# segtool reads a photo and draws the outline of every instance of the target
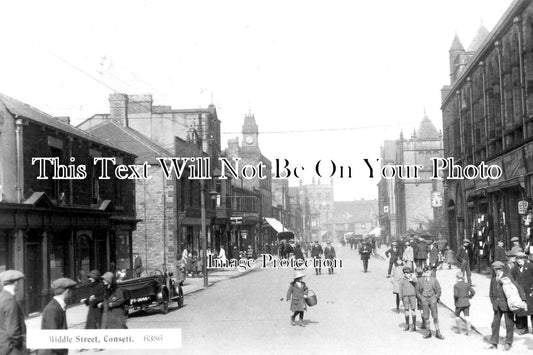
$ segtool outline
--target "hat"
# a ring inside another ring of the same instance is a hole
[[[1,273],[0,274],[0,280],[2,284],[6,285],[11,284],[20,279],[22,279],[25,277],[23,273],[19,271],[15,270],[7,270]]]
[[[406,267],[403,267],[402,271],[405,273],[412,273],[412,269],[408,266],[404,266]]]
[[[57,295],[62,293],[66,290],[75,287],[77,284],[77,282],[71,279],[67,278],[61,278],[54,280],[51,284],[52,288],[54,289],[54,293]]]
[[[495,269],[502,269],[504,268],[504,264],[500,261],[496,261],[492,263],[492,268]]]
[[[466,239],[465,240],[464,238],[463,243],[467,243],[470,244],[471,243],[470,240]]]
[[[301,271],[296,271],[293,278],[296,279],[303,277],[305,277],[305,273],[304,275]]]
[[[519,240],[519,238],[517,237],[513,237],[513,239],[512,237],[510,241],[513,242],[518,242]]]
[[[456,278],[459,279],[464,279],[464,276],[462,272],[460,271],[459,270],[456,274]]]
[[[519,251],[517,252],[516,252],[514,256],[516,256],[518,258],[527,258],[527,256],[524,252],[520,251]]]
[[[114,279],[114,277],[113,273],[109,272],[107,272],[102,275],[102,279],[109,283],[112,283]]]
[[[88,279],[89,278],[93,278],[97,280],[99,280],[101,277],[101,275],[99,271],[97,270],[93,270],[91,271],[87,274]]]

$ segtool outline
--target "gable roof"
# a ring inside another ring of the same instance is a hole
[[[432,122],[427,116],[424,116],[419,126],[417,133],[417,138],[420,139],[438,139],[440,135],[439,131],[437,129]]]

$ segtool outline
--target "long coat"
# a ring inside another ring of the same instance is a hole
[[[333,247],[334,246],[327,246],[324,251],[324,255],[325,259],[331,259],[335,258],[336,255],[335,250]]]
[[[15,297],[5,290],[0,291],[0,354],[11,354],[15,355],[28,353],[25,344],[26,332],[26,328],[24,320],[24,314],[19,304],[16,300]]]
[[[99,303],[103,302],[104,298],[104,287],[100,280],[88,285],[91,295],[95,298],[87,298],[84,304],[90,308],[88,308],[87,319],[85,329],[100,329],[102,321],[102,309],[97,307]]]
[[[392,280],[393,286],[393,293],[399,293],[399,288],[400,282],[404,277],[403,269],[404,265],[398,265],[394,267]]]
[[[427,259],[428,255],[428,246],[426,242],[425,241],[421,241],[416,244],[416,254],[414,255],[416,259]]]
[[[65,311],[54,297],[47,305],[44,309],[42,316],[41,325],[41,329],[67,329],[66,311]],[[62,354],[68,354],[68,349],[40,349],[38,352],[39,355]]]
[[[127,329],[126,322],[127,316],[125,307],[126,305],[126,301],[123,294],[123,291],[115,285],[112,285],[111,288],[107,288],[105,291],[103,306],[102,329]]]
[[[429,263],[430,267],[437,267],[439,260],[439,250],[437,246],[437,245],[434,244],[431,248],[429,252]]]
[[[292,298],[290,309],[292,312],[301,311],[305,311],[306,308],[305,297],[308,293],[308,289],[305,283],[300,281],[302,287],[298,287],[295,281],[291,282],[288,290],[286,299],[289,300]]]
[[[511,275],[517,284],[521,286],[525,292],[525,300],[527,303],[528,308],[527,312],[517,313],[521,316],[528,315],[533,315],[533,265],[530,263],[525,263],[522,272],[516,264],[511,270]]]
[[[362,243],[361,248],[360,246],[359,251],[361,258],[361,260],[369,259],[371,251],[372,251],[371,247],[369,243]]]

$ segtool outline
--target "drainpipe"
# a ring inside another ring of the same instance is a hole
[[[15,166],[16,174],[16,187],[17,203],[21,203],[22,198],[23,184],[22,173],[23,175],[23,167],[22,150],[21,152],[22,144],[22,125],[23,123],[21,118],[18,118],[18,115],[15,115],[15,125],[16,147],[16,162]]]

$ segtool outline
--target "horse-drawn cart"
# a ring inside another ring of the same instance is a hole
[[[182,282],[172,279],[172,273],[167,273],[157,270],[149,276],[122,281],[117,284],[119,288],[123,291],[126,300],[127,308],[135,310],[142,309],[154,306],[158,306],[163,314],[167,314],[169,310],[169,303],[173,301],[177,303],[180,308],[183,304],[183,299]]]

